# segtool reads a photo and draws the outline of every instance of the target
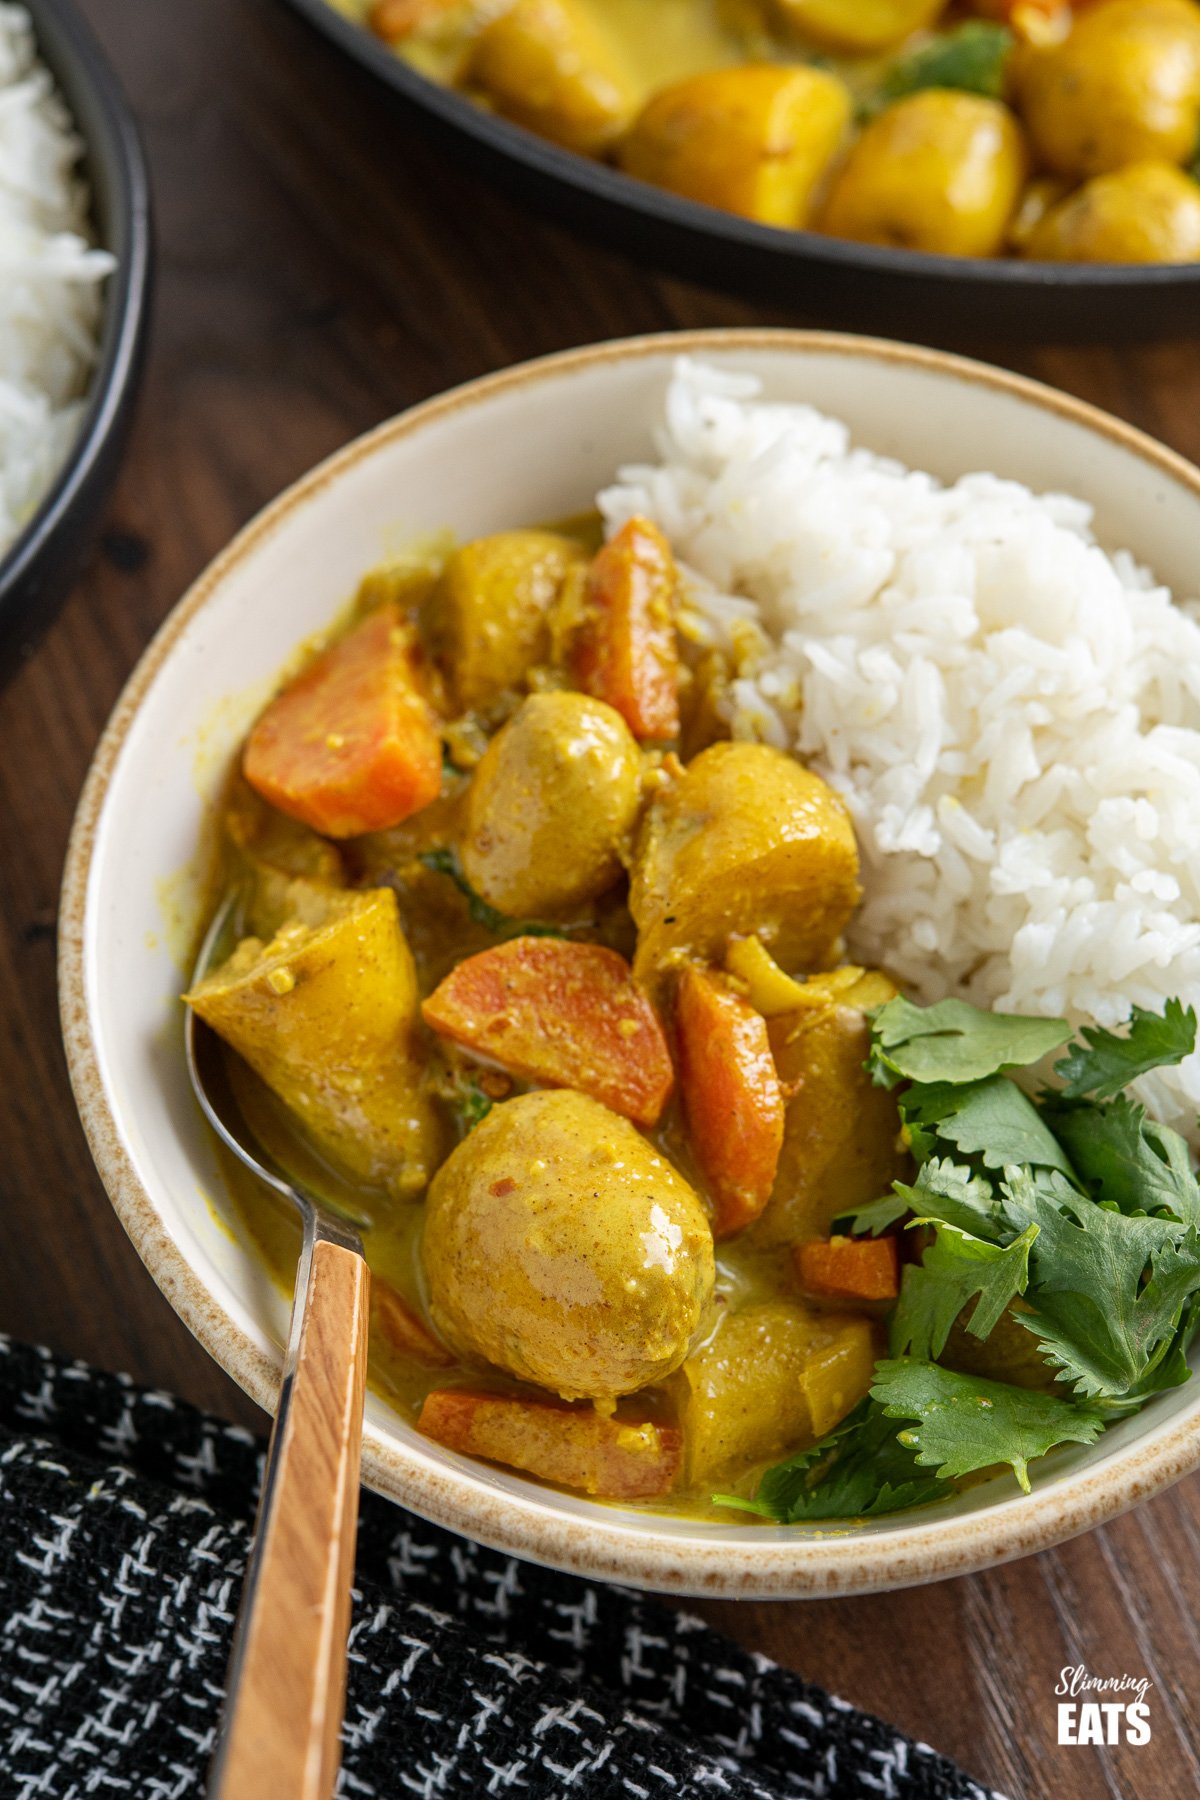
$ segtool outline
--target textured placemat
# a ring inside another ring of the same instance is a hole
[[[539,1569],[458,1539],[369,1494],[363,1500],[340,1795],[436,1799],[454,1795],[568,1796],[599,1800],[771,1800],[792,1795],[871,1800],[994,1800],[945,1758],[654,1600]],[[261,1467],[262,1442],[171,1397],[0,1337],[0,1794],[19,1800],[85,1800],[85,1796],[172,1800],[203,1793]]]

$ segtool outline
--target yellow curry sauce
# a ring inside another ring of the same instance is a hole
[[[1039,260],[1146,262],[1200,261],[1200,10],[1193,0],[823,0],[329,0],[424,74],[572,150],[615,163],[630,174],[678,194],[782,228],[807,228],[866,243],[970,257],[1026,255]]]
[[[501,533],[420,565],[372,573],[348,619],[262,716],[228,792],[217,890],[239,893],[241,944],[191,1002],[254,1066],[232,1061],[247,1119],[284,1164],[362,1220],[375,1283],[370,1366],[375,1387],[415,1420],[429,1397],[466,1390],[475,1434],[453,1444],[610,1499],[687,1512],[707,1509],[714,1489],[748,1492],[763,1465],[824,1435],[867,1393],[887,1299],[805,1284],[796,1246],[827,1243],[837,1214],[878,1197],[907,1166],[893,1098],[866,1079],[867,1009],[895,993],[885,975],[832,965],[858,892],[854,840],[838,797],[782,751],[725,741],[715,661],[688,641],[674,561],[654,528],[636,520],[598,553],[593,521],[557,530]],[[320,794],[313,770],[353,758],[328,657],[375,672],[390,656],[387,693],[409,678],[442,759],[434,777],[411,753],[398,773],[370,744],[370,793],[345,782]],[[270,1269],[290,1285],[299,1240],[296,1222],[226,1159],[228,1187]],[[520,1400],[544,1437],[598,1423],[604,1454],[562,1459],[480,1412],[480,1394]],[[349,830],[384,788],[416,779],[427,798],[387,830]],[[509,1036],[459,1013],[499,957]],[[645,604],[621,665],[595,640],[629,599]],[[279,713],[300,704],[319,722],[303,743]],[[668,1450],[645,1479],[646,1431]],[[318,807],[334,832],[295,816]]]

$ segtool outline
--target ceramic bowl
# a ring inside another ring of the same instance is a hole
[[[946,355],[868,340],[813,334],[735,331],[642,339],[582,349],[496,375],[421,405],[347,447],[284,494],[237,537],[175,608],[134,673],[99,746],[73,829],[61,917],[61,1005],[74,1088],[95,1157],[117,1212],[154,1279],[200,1342],[263,1408],[273,1406],[288,1312],[224,1200],[211,1143],[186,1086],[180,1020],[181,955],[200,906],[198,845],[231,756],[295,646],[333,616],[367,568],[412,535],[447,526],[463,537],[579,512],[622,463],[648,456],[673,358],[688,351],[761,376],[774,397],[812,402],[847,419],[860,443],[947,478],[981,468],[1091,501],[1105,543],[1129,547],[1182,595],[1192,591],[1200,529],[1200,471],[1119,422],[1031,382]],[[519,1556],[651,1589],[771,1597],[844,1593],[915,1584],[991,1565],[1055,1543],[1131,1506],[1200,1464],[1200,1381],[1163,1396],[1090,1447],[1061,1452],[1037,1467],[1031,1497],[1000,1478],[919,1513],[831,1529],[673,1519],[570,1496],[434,1446],[375,1394],[368,1399],[364,1441],[365,1482],[439,1524]]]

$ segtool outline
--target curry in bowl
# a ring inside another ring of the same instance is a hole
[[[844,799],[785,749],[730,738],[727,661],[689,628],[688,585],[659,526],[635,515],[601,544],[593,522],[503,532],[371,573],[348,614],[302,660],[252,728],[227,794],[214,898],[237,904],[237,943],[186,999],[227,1044],[246,1117],[274,1155],[363,1221],[373,1276],[374,1382],[436,1442],[599,1498],[695,1514],[719,1507],[786,1521],[876,1514],[937,1499],[1006,1463],[1028,1489],[1027,1463],[1062,1443],[1090,1443],[1105,1426],[1185,1376],[1200,1284],[1200,1198],[1182,1138],[1113,1107],[1124,1083],[1192,1052],[1196,1016],[1170,1001],[1159,1016],[1135,1009],[1128,1034],[1087,1030],[1040,1098],[1012,1079],[1069,1043],[1064,1020],[1000,1016],[953,1000],[915,1007],[885,971],[845,963],[842,940],[860,899],[859,850]],[[278,1273],[295,1257],[291,1226],[230,1168],[240,1210]],[[1114,1211],[1113,1133],[1138,1146],[1151,1198]]]
[[[330,0],[339,10],[371,29],[417,70],[572,151],[612,162],[628,174],[682,196],[785,229],[810,229],[869,244],[974,258],[1014,255],[1049,261],[1183,263],[1200,260],[1200,8],[1191,0],[1008,0],[713,0]]]

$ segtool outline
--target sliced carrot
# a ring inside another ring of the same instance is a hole
[[[328,837],[343,838],[394,827],[438,798],[441,786],[441,743],[436,717],[419,690],[412,633],[397,605],[384,605],[313,661],[266,709],[251,732],[242,763],[246,779],[269,803]]]
[[[603,1416],[592,1408],[463,1389],[433,1391],[426,1397],[417,1426],[425,1435],[449,1448],[524,1470],[542,1479],[607,1499],[649,1499],[667,1494],[676,1483],[681,1463],[682,1433],[674,1426],[647,1421],[631,1422]]]
[[[892,1237],[858,1238],[835,1236],[828,1240],[811,1240],[795,1245],[794,1255],[800,1281],[805,1290],[813,1295],[846,1300],[889,1301],[897,1298],[899,1290],[899,1258],[896,1240]]]
[[[694,1152],[715,1204],[714,1235],[724,1238],[753,1222],[765,1209],[773,1187],[784,1134],[785,1102],[770,1047],[765,1019],[721,977],[692,963],[684,969],[678,990],[676,1015],[681,1093]]]
[[[675,616],[678,575],[670,547],[660,530],[645,518],[634,518],[619,530],[594,558],[587,578],[583,621],[573,648],[574,674],[583,690],[615,707],[638,740],[667,740],[679,734],[678,657]]]
[[[642,1126],[656,1123],[674,1086],[669,1050],[656,1014],[622,956],[602,946],[547,937],[519,937],[462,961],[422,1005],[423,1018],[436,1033],[495,1061],[511,1073],[540,1084],[573,1088],[598,1100]]]
[[[375,1276],[372,1281],[372,1302],[377,1324],[384,1338],[393,1349],[429,1367],[447,1367],[453,1364],[454,1357],[433,1333],[403,1296],[381,1277]]]

